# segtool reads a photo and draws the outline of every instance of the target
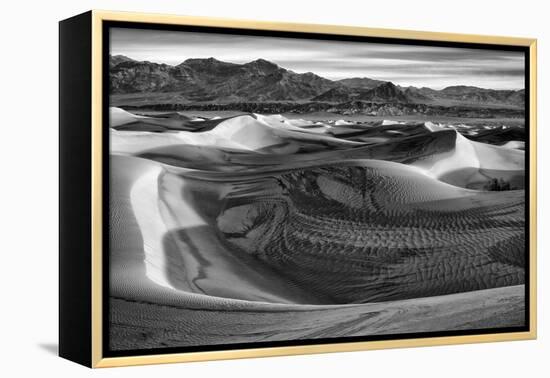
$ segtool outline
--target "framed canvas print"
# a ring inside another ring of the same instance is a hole
[[[531,39],[466,35],[322,25],[276,23],[93,11],[60,22],[60,356],[88,366],[99,367],[524,339],[536,338],[536,218],[536,41]]]

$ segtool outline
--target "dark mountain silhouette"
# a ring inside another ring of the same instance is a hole
[[[412,101],[402,91],[391,82],[385,82],[375,87],[362,92],[356,97],[359,100],[378,102],[388,102],[407,103]]]
[[[405,93],[391,82],[381,82],[373,87],[368,87],[364,88],[360,87],[339,87],[333,88],[322,94],[312,99],[312,101],[320,101],[340,103],[352,100],[358,100],[374,102],[393,103],[407,103],[414,102]]]
[[[115,95],[132,95],[141,94],[153,104],[155,99],[163,98],[162,102],[195,103],[207,102],[216,103],[294,101],[298,102],[309,101],[339,103],[357,100],[384,103],[409,103],[453,106],[458,105],[481,106],[487,105],[520,107],[524,105],[525,95],[524,90],[501,90],[487,89],[470,86],[452,86],[439,90],[423,87],[399,87],[388,81],[384,81],[363,77],[333,81],[309,72],[300,74],[279,66],[272,62],[262,59],[243,64],[238,64],[220,61],[214,58],[200,59],[188,59],[176,66],[145,61],[137,61],[121,55],[110,56],[110,92]]]
[[[123,62],[130,61],[134,61],[134,60],[123,55],[110,55],[109,60],[110,68],[111,68]]]
[[[517,91],[515,90],[499,90],[480,88],[472,86],[459,86],[449,86],[437,92],[437,98],[453,100],[460,102],[467,102],[491,104],[500,104],[504,103],[506,104],[521,105],[524,101],[524,90]]]
[[[147,62],[125,61],[115,65],[111,70],[110,77],[111,93],[118,94],[153,92],[179,92],[182,97],[193,102],[216,101],[230,102],[235,101],[296,101],[309,99],[339,85],[332,81],[310,73],[299,74],[262,59],[244,64],[238,64],[222,62],[213,58],[206,59],[189,59],[176,66]]]

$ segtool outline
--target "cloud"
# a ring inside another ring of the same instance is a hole
[[[524,54],[520,52],[483,49],[471,49],[414,45],[407,45],[270,37],[174,31],[166,31],[113,28],[111,32],[111,53],[126,55],[134,59],[151,61],[176,65],[189,58],[201,58],[214,57],[220,60],[238,63],[242,63],[262,58],[272,61],[285,68],[298,72],[312,72],[331,79],[340,79],[348,77],[370,77],[378,79],[389,80],[401,85],[430,86],[436,88],[459,84],[498,88],[524,88]]]

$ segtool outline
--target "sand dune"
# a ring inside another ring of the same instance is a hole
[[[520,192],[510,192],[505,196],[495,193],[477,193],[451,186],[418,174],[416,169],[399,164],[379,161],[363,161],[328,167],[323,166],[264,175],[239,176],[223,175],[216,181],[166,172],[158,167],[145,171],[132,187],[131,200],[145,246],[147,277],[162,286],[174,287],[168,280],[170,268],[175,268],[187,281],[178,278],[176,288],[193,292],[193,272],[200,271],[198,263],[175,264],[168,263],[164,254],[167,249],[165,235],[171,230],[186,230],[185,243],[180,240],[183,236],[177,233],[174,249],[186,256],[186,245],[192,242],[196,251],[216,251],[218,258],[229,248],[231,257],[253,257],[260,260],[264,278],[270,270],[305,290],[312,287],[328,303],[348,303],[432,295],[521,283],[523,279],[521,256],[523,225],[521,220],[523,199]],[[227,271],[243,272],[244,268],[232,268],[218,262],[213,269],[220,269],[214,276],[217,280]],[[426,278],[432,274],[441,278],[440,285],[432,279],[424,292],[420,292]],[[331,272],[333,259],[340,259],[337,272]],[[243,299],[252,300],[246,293],[241,284],[239,294]],[[478,208],[480,200],[490,205],[485,211]],[[471,264],[488,267],[470,272]],[[229,287],[221,281],[221,285],[201,285],[205,287]],[[256,286],[264,295],[272,290]],[[313,255],[302,253],[304,249],[318,252]],[[483,222],[484,228],[474,228],[478,222]],[[510,266],[509,261],[517,261],[517,267]],[[222,233],[220,243],[212,243]],[[467,251],[475,245],[475,254]],[[304,272],[295,267],[308,267]],[[275,279],[267,279],[272,287]],[[292,293],[288,288],[281,292]],[[208,281],[208,274],[201,279]],[[314,281],[322,276],[322,282]]]
[[[117,190],[111,195],[111,206],[114,218],[112,237],[111,270],[113,279],[112,292],[115,296],[136,298],[151,290],[155,293],[152,299],[162,291],[201,295],[277,303],[318,303],[314,295],[304,293],[298,288],[282,281],[278,285],[276,279],[270,276],[270,269],[254,262],[250,264],[246,256],[239,257],[225,251],[222,245],[216,241],[217,235],[189,205],[180,200],[181,183],[165,178],[162,185],[157,185],[160,177],[166,174],[161,166],[143,159],[120,156],[112,156]],[[177,203],[176,209],[172,209],[173,202]],[[127,291],[137,288],[133,294]],[[160,294],[161,299],[168,294]]]
[[[502,147],[515,149],[524,150],[525,148],[525,143],[524,141],[520,141],[512,140],[502,144]]]
[[[234,128],[234,123],[221,123],[221,128],[216,135],[222,137],[218,143],[207,143],[204,137],[198,144],[186,139],[187,144],[149,149],[141,152],[141,156],[178,166],[208,170],[236,170],[265,169],[271,166],[292,166],[299,162],[312,162],[316,161],[335,162],[345,159],[374,159],[394,161],[419,168],[428,176],[456,186],[472,189],[481,189],[492,179],[500,179],[513,183],[513,188],[520,189],[524,188],[524,151],[473,142],[453,130],[447,130],[415,132],[412,136],[408,135],[384,139],[375,144],[376,139],[370,137],[370,143],[345,148],[335,143],[327,143],[335,148],[319,152],[317,148],[325,145],[325,138],[314,138],[304,139],[275,136],[267,130],[251,126],[255,132],[249,132],[247,128]],[[301,150],[308,153],[288,155]],[[247,138],[247,148],[240,148]],[[293,141],[285,144],[281,140]],[[237,142],[231,145],[227,140]],[[260,139],[263,144],[255,143]],[[251,155],[251,151],[258,152]]]
[[[429,296],[523,283],[523,192],[509,192],[505,195],[493,193],[474,193],[419,175],[417,171],[395,163],[363,161],[361,165],[320,167],[313,169],[297,170],[260,181],[256,176],[249,186],[242,182],[224,200],[225,206],[217,220],[217,226],[231,245],[268,263],[305,288],[310,288],[337,303],[368,302]],[[503,261],[493,258],[508,253]],[[491,205],[480,209],[479,202]],[[509,265],[512,260],[518,262],[517,266]]]
[[[350,220],[337,220],[347,207],[352,214],[365,207],[357,205],[369,200],[350,189],[334,189],[338,185],[346,185],[345,171],[328,181],[317,176],[316,181],[328,198],[334,198],[331,211],[307,213],[302,206],[271,232],[286,228],[288,244],[281,250],[268,245],[264,257],[243,248],[255,245],[245,239],[264,237],[252,228],[245,236],[239,233],[242,224],[251,220],[241,212],[243,206],[261,207],[245,213],[258,219],[266,215],[261,209],[266,202],[232,206],[250,194],[257,199],[258,192],[240,182],[231,192],[231,198],[215,201],[217,190],[227,191],[227,180],[217,187],[202,180],[186,179],[180,171],[171,173],[156,163],[133,157],[113,156],[114,176],[119,184],[112,197],[111,274],[112,315],[116,325],[111,329],[114,348],[132,348],[143,331],[151,335],[142,347],[179,346],[210,343],[227,343],[227,335],[222,331],[246,320],[247,324],[230,342],[362,335],[467,328],[473,325],[490,326],[495,322],[494,311],[500,312],[498,324],[514,325],[521,321],[522,286],[507,286],[521,281],[521,255],[509,254],[509,248],[493,243],[495,239],[509,240],[493,229],[470,231],[476,220],[468,221],[467,212],[478,200],[465,195],[461,210],[453,198],[448,199],[451,209],[443,210],[438,202],[448,197],[437,189],[413,199],[406,212],[413,212],[418,222],[414,223],[401,212],[395,214],[404,221],[392,237],[383,237],[386,228],[368,222],[355,231],[355,237],[342,232],[350,222],[364,221],[365,216],[356,215]],[[422,230],[414,231],[421,223],[427,231],[426,219],[418,218],[418,208],[430,213],[430,221],[436,213],[449,219],[447,237],[442,237],[439,246],[430,245],[430,239],[413,237],[422,234]],[[488,247],[485,253],[474,254],[467,247],[446,249],[456,243],[455,238],[469,240],[468,233]],[[472,295],[458,294],[440,295],[448,290],[462,292],[470,285],[494,287],[501,284],[501,288],[474,291]],[[318,256],[295,254],[289,249],[299,245],[301,251],[316,239]],[[370,304],[350,305],[345,303],[366,301],[353,296],[358,292],[365,295],[374,294]],[[402,201],[386,211],[386,218],[409,200],[389,193]],[[352,247],[348,256],[339,255],[338,250],[345,245]],[[363,276],[366,270],[378,274],[378,280]],[[412,253],[403,247],[412,241],[417,244]],[[373,161],[374,169],[383,169],[388,164]],[[477,260],[482,268],[472,272],[471,263]],[[281,217],[281,210],[269,211],[270,216]],[[388,287],[381,278],[395,277]],[[383,226],[384,215],[380,214],[375,222]],[[204,322],[216,323],[216,328],[203,327]],[[308,267],[305,271],[295,271],[296,265]],[[415,181],[414,170],[409,168],[410,180]],[[428,313],[432,322],[420,322]],[[334,258],[338,258],[340,268],[335,270]],[[400,165],[389,162],[390,168],[399,169]],[[365,291],[355,289],[358,284],[365,285]],[[403,172],[392,172],[398,180]],[[407,268],[407,259],[414,263],[412,268]],[[401,300],[409,296],[417,298],[411,301]],[[198,204],[198,209],[189,208],[191,203]],[[377,298],[382,292],[390,298]],[[431,285],[436,277],[440,285]],[[259,189],[264,197],[267,188]],[[334,214],[330,223],[327,214]],[[376,233],[370,234],[365,225]],[[496,205],[502,200],[493,198]],[[295,324],[285,328],[281,324]]]
[[[411,164],[425,170],[427,174],[442,181],[465,188],[480,189],[490,180],[494,178],[498,179],[517,180],[518,189],[523,188],[524,168],[524,151],[506,149],[469,140],[457,132],[453,132],[456,138],[454,148],[442,153],[436,153],[426,158],[419,159]]]
[[[264,116],[256,114],[253,116],[241,116],[226,120],[211,132],[250,147],[248,149],[257,150],[271,148],[270,152],[278,152],[279,145],[284,144],[295,145],[295,152],[324,148],[328,146],[333,147],[348,148],[361,145],[364,143],[338,139],[331,136],[326,136],[316,128],[314,129],[303,127],[314,125],[309,121],[303,121],[296,122],[292,120],[287,120],[280,116]],[[289,153],[285,149],[284,153]]]
[[[109,110],[110,113],[109,116],[110,127],[117,127],[126,124],[135,122],[140,119],[144,118],[144,117],[128,112],[120,108],[110,107]]]
[[[254,114],[220,119],[208,130],[174,130],[191,121],[172,114],[144,123],[165,128],[158,132],[116,128],[128,124],[137,129],[143,121],[116,110],[111,118],[111,225],[110,236],[111,346],[115,349],[237,343],[512,326],[524,324],[525,237],[523,190],[493,191],[478,190],[487,179],[505,177],[521,190],[524,160],[524,151],[471,141],[453,129],[427,124],[316,125],[310,121]],[[344,133],[330,133],[337,128],[345,129]],[[348,140],[359,135],[362,141]]]
[[[336,148],[348,148],[365,143],[336,138],[324,134],[325,128],[308,121],[294,121],[275,116],[247,115],[200,122],[201,128],[190,126],[193,122],[183,116],[175,115],[163,118],[143,117],[135,120],[131,114],[120,109],[112,108],[111,112],[111,126],[119,132],[112,134],[112,151],[120,153],[134,153],[160,146],[183,144],[249,151],[256,151],[264,153],[289,154],[304,151],[312,151],[324,149],[328,146]],[[152,137],[144,132],[159,134]],[[154,142],[148,144],[150,137]]]

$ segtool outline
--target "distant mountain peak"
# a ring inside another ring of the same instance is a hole
[[[135,60],[128,57],[120,54],[114,55],[109,54],[109,63],[111,67],[113,67],[121,63],[126,62],[135,62]]]
[[[280,67],[276,64],[267,60],[261,58],[247,63],[243,66],[254,67],[261,70],[271,71],[279,69]]]
[[[114,54],[116,55],[109,54],[109,58],[112,59],[121,59],[125,60],[134,61],[134,59],[132,59],[124,55],[120,54]]]
[[[393,83],[390,81],[388,81],[383,83],[376,87],[381,88],[388,88],[392,90],[398,89],[397,88],[397,86]]]
[[[249,62],[249,64],[267,65],[275,65],[276,67],[276,64],[272,62],[262,58],[259,58],[253,61]]]
[[[486,90],[486,89],[474,86],[462,85],[455,85],[451,86],[448,86],[442,89],[443,92],[469,92],[482,91]]]
[[[392,102],[407,103],[411,101],[404,92],[391,82],[387,81],[375,87],[362,92],[357,98],[363,100],[379,102]]]
[[[208,57],[210,58],[189,58],[184,61],[183,64],[191,65],[198,64],[231,64],[233,63],[224,62],[217,59],[213,57]]]

